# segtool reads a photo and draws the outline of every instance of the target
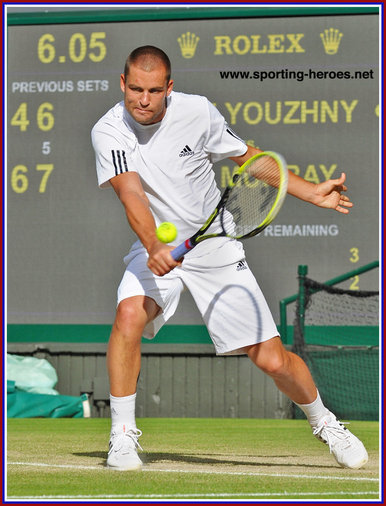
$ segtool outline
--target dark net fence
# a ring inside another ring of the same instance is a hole
[[[325,405],[341,419],[364,420],[377,420],[379,415],[379,292],[345,290],[317,282],[305,277],[297,302],[294,331],[293,351],[302,357],[310,369]],[[294,407],[294,418],[305,418],[299,407]]]

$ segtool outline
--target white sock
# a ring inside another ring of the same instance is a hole
[[[121,429],[120,430],[126,431],[130,429],[136,429],[135,413],[135,409],[136,393],[128,396],[120,397],[116,397],[110,394],[110,403],[111,415],[112,429],[120,425]]]
[[[304,412],[312,428],[314,428],[318,426],[321,419],[325,416],[329,414],[329,410],[325,407],[318,392],[317,391],[317,395],[316,400],[309,404],[298,404],[296,403],[299,408]]]

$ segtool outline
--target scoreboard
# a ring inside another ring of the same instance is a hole
[[[112,322],[115,310],[116,289],[124,270],[122,259],[135,239],[126,221],[123,209],[112,189],[98,189],[90,132],[93,125],[109,108],[122,99],[119,80],[127,55],[136,47],[147,44],[159,46],[170,56],[175,90],[207,96],[223,114],[234,131],[252,145],[282,153],[292,171],[317,184],[346,172],[348,193],[355,205],[348,216],[321,209],[289,196],[275,222],[258,237],[245,242],[248,262],[263,290],[277,322],[279,300],[297,291],[297,264],[308,264],[310,277],[324,281],[379,258],[379,19],[377,13],[340,9],[339,14],[307,11],[308,15],[262,16],[264,9],[254,8],[245,15],[218,15],[212,8],[197,19],[181,7],[179,16],[158,16],[154,9],[144,10],[140,17],[130,15],[130,9],[115,14],[91,11],[85,16],[70,12],[63,18],[56,14],[56,22],[47,23],[44,16],[23,15],[17,23],[9,14],[7,49],[7,160],[6,177],[7,199],[7,295],[8,323],[27,324],[107,324]],[[201,325],[202,321],[189,294],[185,294],[172,323]],[[378,289],[378,274],[370,273],[360,278],[352,278],[344,287],[355,289]],[[230,160],[224,160],[215,166],[219,187],[225,187],[235,167]]]

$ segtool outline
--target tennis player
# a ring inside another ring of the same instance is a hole
[[[120,82],[124,100],[113,107],[97,122],[92,131],[92,140],[95,153],[99,187],[112,187],[123,205],[130,226],[139,238],[125,258],[126,269],[118,289],[117,310],[108,346],[107,359],[110,384],[110,400],[112,422],[107,467],[118,470],[135,470],[143,467],[137,452],[141,431],[136,427],[135,410],[136,391],[141,361],[141,337],[152,338],[176,310],[182,290],[188,287],[206,324],[217,354],[247,354],[253,363],[272,378],[279,389],[304,411],[315,436],[328,445],[337,462],[346,468],[360,468],[369,460],[365,447],[323,404],[308,368],[301,358],[285,349],[263,295],[246,261],[242,243],[223,237],[202,242],[180,262],[174,261],[169,251],[177,244],[165,245],[157,239],[155,231],[160,222],[169,221],[176,225],[180,237],[190,237],[207,219],[219,201],[220,191],[216,186],[212,164],[227,157],[239,165],[260,151],[247,145],[230,129],[222,115],[205,97],[174,92],[169,57],[161,50],[152,46],[144,46],[136,49],[128,56]],[[345,175],[319,184],[308,182],[289,171],[288,194],[320,207],[348,213],[352,205],[346,194]]]

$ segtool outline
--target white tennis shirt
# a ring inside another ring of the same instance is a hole
[[[169,221],[175,224],[178,230],[178,243],[194,234],[205,222],[218,203],[221,193],[216,184],[213,164],[225,158],[243,155],[247,150],[246,144],[232,132],[222,115],[218,111],[205,97],[174,92],[168,97],[166,114],[161,121],[153,125],[139,125],[125,109],[123,101],[117,104],[111,109],[97,122],[92,131],[92,141],[95,152],[98,183],[101,187],[108,187],[110,179],[121,173],[132,171],[138,172],[157,226],[162,222]]]

